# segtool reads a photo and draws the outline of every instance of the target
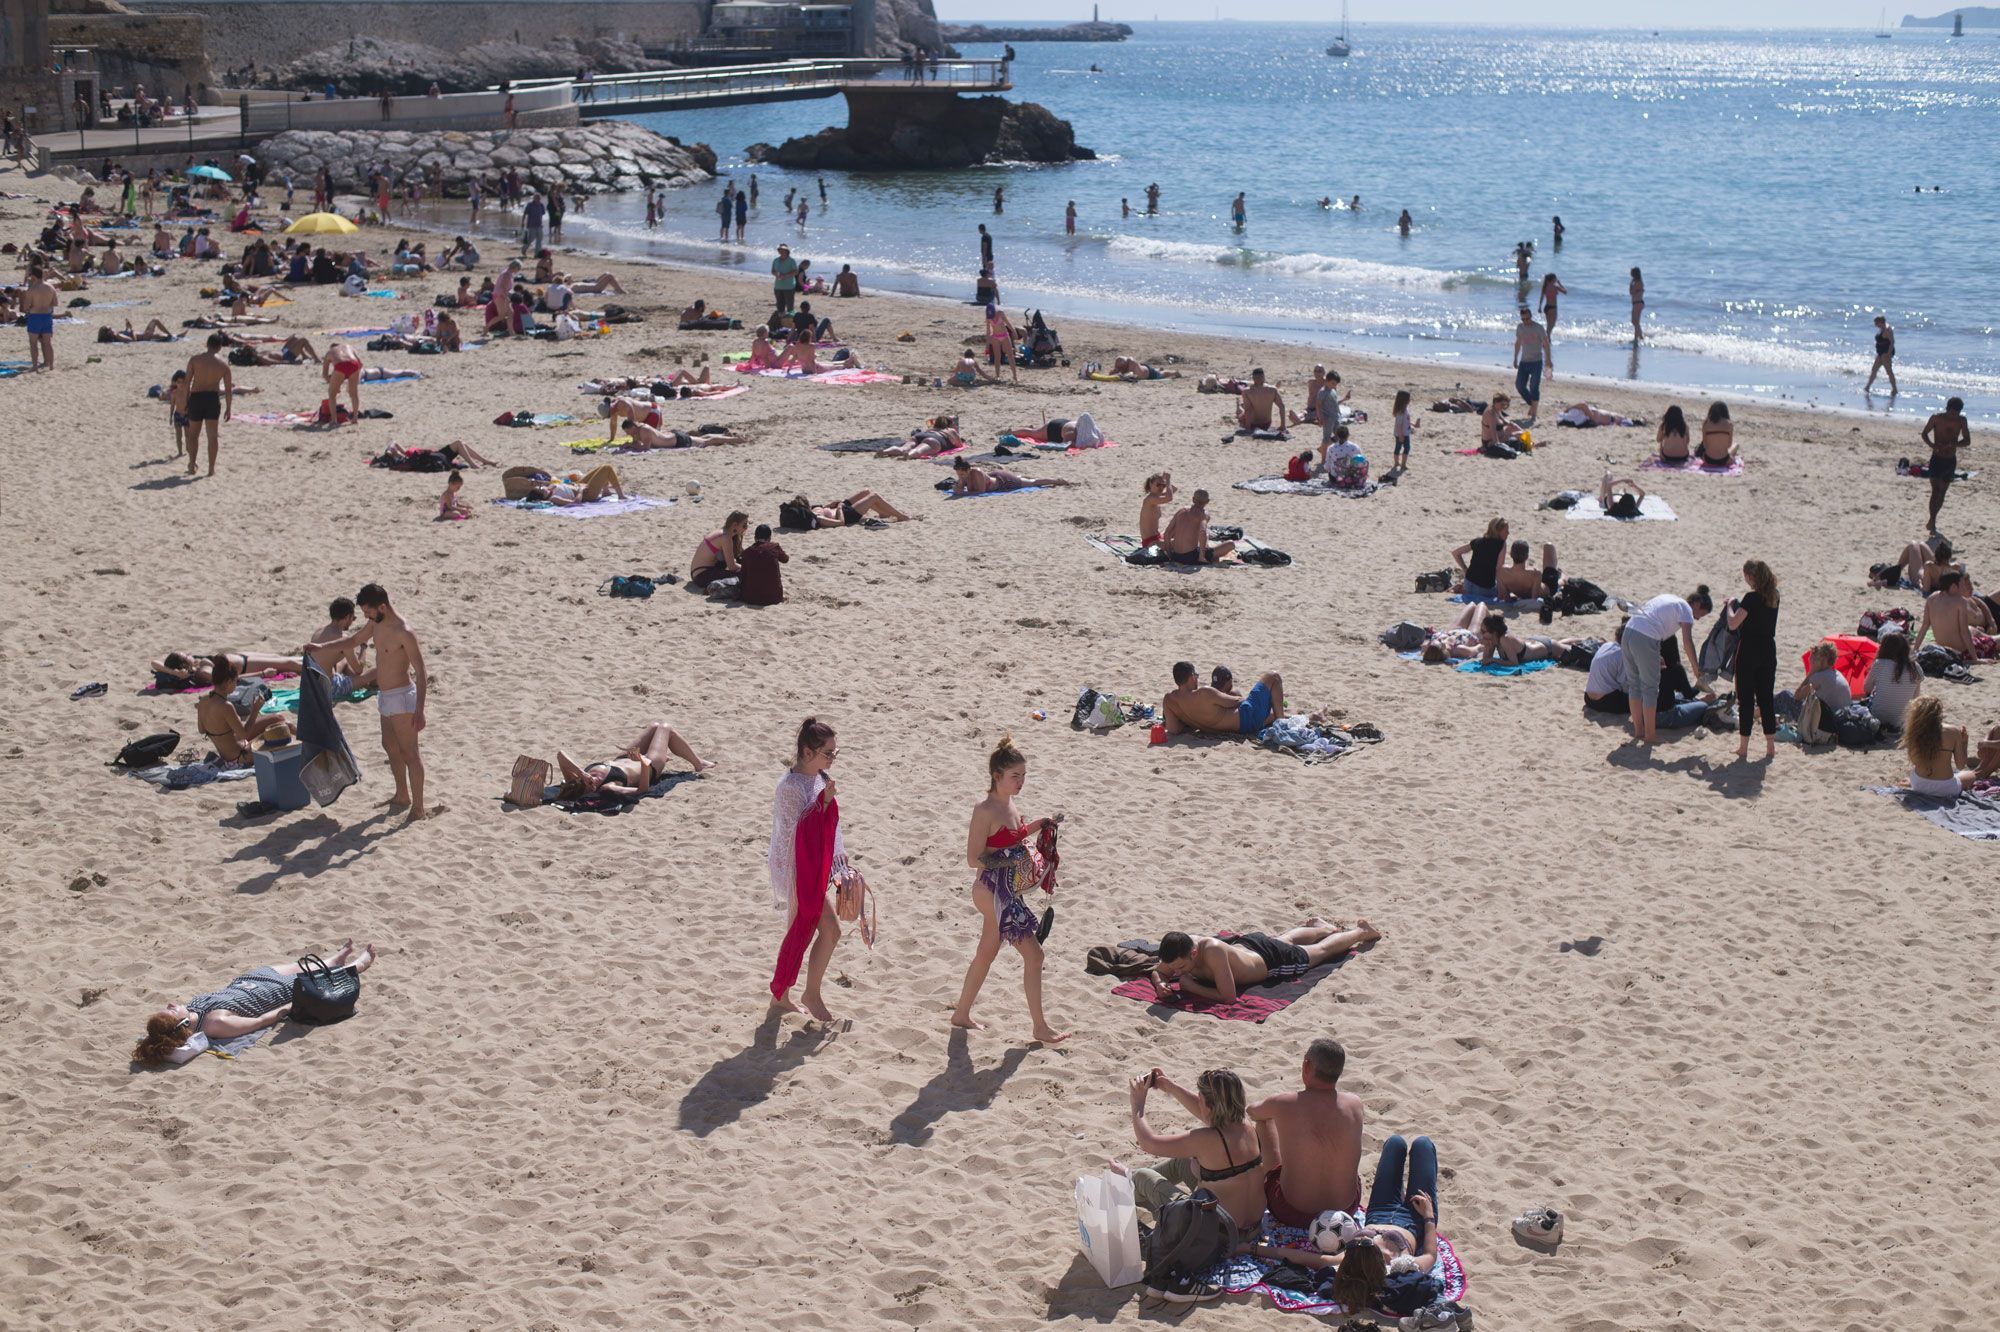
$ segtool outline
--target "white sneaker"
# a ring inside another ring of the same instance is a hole
[[[1472,1332],[1472,1313],[1454,1302],[1438,1302],[1414,1314],[1403,1316],[1398,1322],[1399,1332]]]
[[[1537,1245],[1551,1247],[1560,1244],[1563,1234],[1563,1217],[1557,1210],[1546,1206],[1538,1205],[1528,1209],[1513,1221],[1513,1232],[1520,1240]]]

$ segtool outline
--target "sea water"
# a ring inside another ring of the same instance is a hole
[[[1762,32],[1565,31],[1362,25],[1349,60],[1327,58],[1327,25],[1141,22],[1120,44],[1017,44],[1013,94],[1066,118],[1101,160],[1057,166],[1001,165],[942,172],[826,173],[826,207],[814,175],[747,164],[744,150],[846,121],[841,98],[634,117],[652,129],[711,145],[738,185],[756,172],[761,196],[744,247],[715,241],[718,186],[672,192],[660,227],[645,228],[643,198],[597,199],[565,229],[568,241],[762,273],[782,240],[827,277],[851,262],[866,288],[970,298],[979,262],[977,224],[992,230],[1006,307],[1116,319],[1166,329],[1232,332],[1446,362],[1478,397],[1504,382],[1517,304],[1514,247],[1534,241],[1530,302],[1549,270],[1567,287],[1555,336],[1556,399],[1566,375],[1612,376],[1727,397],[1756,395],[1922,416],[1959,393],[1975,417],[2000,420],[2000,39],[1902,31],[1886,43],[1865,30]],[[1897,329],[1900,399],[1862,396],[1877,312]],[[1646,342],[1631,346],[1627,286],[1632,265],[1644,269]],[[802,190],[811,210],[803,231],[780,213],[787,189]],[[1247,225],[1231,226],[1230,199],[1246,193]],[[1144,215],[1147,184],[1161,187],[1159,215]],[[1554,214],[1568,229],[1559,252],[1550,239]],[[1077,234],[1064,234],[1068,201],[1079,209]]]

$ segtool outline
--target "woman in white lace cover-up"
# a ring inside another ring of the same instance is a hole
[[[829,881],[847,868],[840,832],[834,780],[828,772],[838,752],[833,726],[809,716],[799,730],[794,763],[778,783],[774,803],[773,831],[768,856],[774,910],[788,913],[788,925],[770,986],[773,1007],[788,1011],[803,1010],[823,1023],[833,1020],[820,992],[823,980],[841,933],[833,899],[828,892]],[[807,983],[798,1003],[789,996],[803,963]]]

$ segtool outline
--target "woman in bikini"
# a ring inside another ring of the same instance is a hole
[[[1733,439],[1733,424],[1726,403],[1715,400],[1709,409],[1702,427],[1699,454],[1702,465],[1710,467],[1726,467],[1737,458],[1737,448]]]
[[[637,799],[664,776],[668,757],[677,757],[688,763],[697,776],[713,765],[701,759],[671,725],[660,720],[648,726],[617,758],[579,766],[570,756],[558,749],[556,759],[563,778],[561,790],[565,800],[600,792],[627,800]]]
[[[986,333],[988,355],[994,366],[992,377],[997,381],[997,370],[1002,361],[1008,366],[1014,384],[1019,382],[1014,333],[1010,324],[994,302],[989,301],[985,307]]]
[[[722,529],[705,537],[697,548],[691,561],[690,585],[703,589],[719,578],[737,575],[740,571],[739,560],[749,525],[748,516],[744,511],[733,511],[727,515]]]
[[[208,686],[213,683],[211,662],[218,659],[228,660],[238,677],[259,675],[271,672],[297,672],[300,664],[299,658],[262,654],[226,653],[200,655],[171,650],[162,659],[149,663],[156,690],[163,692],[177,692],[196,686]]]
[[[1678,404],[1671,404],[1665,410],[1655,433],[1659,459],[1664,462],[1686,462],[1690,456],[1690,432],[1684,413]]]
[[[1025,783],[1028,762],[1005,735],[989,756],[989,791],[972,812],[967,839],[967,864],[977,872],[972,895],[982,919],[981,933],[950,1022],[955,1027],[978,1030],[986,1025],[972,1018],[972,1006],[1003,943],[1011,944],[1022,954],[1024,994],[1035,1042],[1054,1046],[1071,1033],[1055,1031],[1046,1020],[1042,1005],[1043,952],[1038,935],[1038,919],[1022,896],[1033,887],[1052,883],[1055,827],[1063,820],[1060,814],[1030,822],[1020,816],[1014,802]]]
[[[1633,333],[1633,340],[1635,344],[1644,338],[1641,323],[1644,306],[1644,284],[1640,268],[1635,266],[1630,269],[1630,279],[1628,290],[1631,302],[1631,321]]]
[[[228,699],[239,678],[235,657],[217,653],[210,661],[211,690],[197,701],[197,723],[202,735],[211,741],[225,766],[241,766],[249,761],[251,745],[275,727],[291,725],[290,713],[260,713],[245,723]]]
[[[1558,317],[1558,297],[1567,294],[1567,290],[1554,272],[1545,273],[1541,288],[1540,307],[1544,317],[1546,331],[1552,337]]]
[[[1039,487],[1070,487],[1076,483],[1066,478],[1038,478],[1026,477],[1003,468],[986,469],[973,466],[962,456],[953,461],[954,474],[953,496],[978,495]]]
[[[1910,701],[1903,722],[1905,751],[1912,765],[1905,786],[1915,794],[1953,801],[1976,781],[2000,771],[2000,727],[1995,727],[1978,747],[1976,765],[1968,756],[1969,740],[1965,727],[1943,724],[1943,699],[1934,695],[1920,695]]]
[[[1175,495],[1170,472],[1162,471],[1146,478],[1139,521],[1141,547],[1154,547],[1161,541],[1162,513],[1166,505],[1172,501]]]
[[[1164,1159],[1155,1166],[1131,1172],[1135,1194],[1155,1215],[1182,1190],[1209,1189],[1228,1213],[1234,1226],[1230,1249],[1258,1236],[1266,1204],[1263,1162],[1256,1131],[1247,1118],[1247,1095],[1240,1077],[1230,1070],[1207,1070],[1200,1074],[1193,1093],[1179,1085],[1160,1068],[1133,1078],[1130,1084],[1133,1133],[1139,1149]],[[1162,1134],[1153,1129],[1146,1117],[1147,1094],[1156,1088],[1170,1096],[1206,1126],[1186,1133]]]
[[[321,362],[331,425],[338,425],[338,399],[342,386],[346,386],[353,415],[358,418],[360,413],[359,393],[363,364],[358,354],[344,340],[335,340],[330,345]]]
[[[925,459],[951,453],[963,448],[963,442],[957,431],[958,422],[956,417],[939,417],[929,421],[926,427],[911,430],[908,440],[891,445],[877,452],[875,456],[885,458],[912,459]]]
[[[913,521],[913,516],[896,509],[874,491],[865,489],[846,498],[823,505],[808,505],[819,528],[834,528],[859,525],[872,519],[883,521]],[[794,502],[804,502],[804,496],[794,496]]]

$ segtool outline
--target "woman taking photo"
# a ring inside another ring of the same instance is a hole
[[[1775,674],[1777,665],[1775,639],[1779,594],[1774,574],[1762,560],[1746,561],[1741,572],[1749,591],[1729,608],[1726,616],[1728,628],[1739,633],[1735,670],[1738,699],[1739,743],[1735,757],[1747,759],[1753,704],[1761,722],[1767,758],[1775,757]]]
[[[147,1066],[182,1065],[211,1047],[224,1054],[234,1053],[230,1044],[286,1021],[291,1012],[293,985],[301,970],[297,962],[261,966],[234,979],[225,986],[181,1004],[170,1004],[148,1018],[146,1033],[133,1052],[133,1060]],[[357,957],[350,939],[326,962],[333,970],[352,964],[358,973],[367,971],[376,958],[372,944],[365,945]]]
[[[1042,1001],[1043,952],[1037,936],[1038,918],[1022,898],[1031,886],[1046,883],[1052,871],[1047,862],[1061,814],[1029,822],[1020,816],[1014,802],[1024,785],[1028,763],[1005,735],[989,757],[989,791],[972,812],[967,839],[966,863],[978,873],[973,888],[973,900],[982,917],[981,935],[950,1022],[957,1028],[984,1029],[984,1024],[972,1018],[972,1006],[1004,941],[1022,954],[1025,997],[1034,1041],[1054,1046],[1071,1034],[1053,1030],[1044,1016]]]
[[[839,751],[833,726],[809,716],[797,732],[794,761],[777,785],[768,862],[775,911],[789,912],[789,921],[769,988],[773,1008],[783,1011],[804,1011],[824,1024],[834,1020],[822,997],[822,983],[842,930],[828,888],[834,876],[850,874],[839,829],[839,811],[829,770]],[[807,984],[798,1004],[790,997],[803,963]]]
[[[1163,1070],[1157,1068],[1130,1081],[1132,1127],[1138,1148],[1162,1159],[1156,1166],[1131,1172],[1135,1196],[1156,1215],[1182,1190],[1210,1189],[1235,1224],[1230,1239],[1231,1250],[1259,1235],[1266,1204],[1263,1162],[1255,1127],[1248,1122],[1245,1086],[1232,1070],[1208,1070],[1200,1074],[1193,1093],[1175,1083]],[[1150,1090],[1166,1092],[1205,1127],[1179,1134],[1160,1134],[1146,1120],[1146,1103]]]

